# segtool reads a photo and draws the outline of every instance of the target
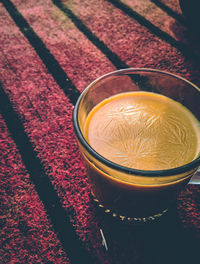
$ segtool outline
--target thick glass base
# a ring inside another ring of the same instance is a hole
[[[119,213],[113,212],[113,211],[109,209],[104,207],[104,205],[100,203],[98,199],[93,197],[93,199],[97,206],[107,215],[111,216],[111,217],[124,223],[133,224],[140,224],[153,223],[158,220],[164,215],[168,212],[168,208],[167,208],[162,211],[155,214],[153,214],[149,216],[142,217],[133,217],[117,214]]]

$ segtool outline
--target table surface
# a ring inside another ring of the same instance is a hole
[[[91,82],[101,75],[120,68],[135,67],[154,68],[174,73],[200,85],[200,44],[195,33],[188,26],[182,14],[177,0],[108,0],[28,0],[0,0],[0,7],[0,164],[0,191],[1,207],[0,211],[1,229],[0,263],[90,263],[127,264],[194,263],[199,259],[200,241],[200,185],[190,185],[178,196],[176,204],[161,222],[143,226],[126,226],[104,217],[92,201],[87,176],[75,139],[72,123],[73,108],[82,90]]]

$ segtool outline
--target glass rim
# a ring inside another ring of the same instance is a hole
[[[200,156],[188,163],[184,165],[177,167],[169,169],[161,170],[142,170],[126,167],[113,162],[107,159],[94,150],[86,140],[81,131],[78,120],[78,113],[81,100],[85,94],[94,84],[103,79],[109,76],[114,75],[112,76],[126,73],[127,74],[131,72],[152,72],[170,76],[176,78],[185,82],[192,86],[200,92],[200,88],[191,82],[184,78],[175,74],[165,71],[149,68],[129,68],[123,69],[113,71],[105,74],[99,77],[93,81],[83,90],[78,99],[74,107],[72,119],[75,133],[79,142],[90,154],[100,162],[111,168],[130,175],[135,175],[149,177],[157,177],[170,176],[179,174],[184,173],[193,169],[194,169],[200,165]]]

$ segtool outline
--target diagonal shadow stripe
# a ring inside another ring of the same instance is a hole
[[[51,0],[53,4],[57,6],[67,17],[71,19],[71,20],[78,29],[95,45],[102,53],[106,55],[106,56],[112,63],[117,69],[127,68],[129,67],[126,63],[122,61],[118,55],[110,50],[104,43],[103,41],[99,40],[99,38],[89,30],[79,18],[59,0]]]
[[[30,175],[30,177],[35,186],[35,187],[40,199],[43,203],[50,220],[53,226],[57,233],[58,237],[62,244],[65,251],[70,258],[72,264],[80,264],[80,259],[83,263],[87,263],[91,264],[94,263],[88,251],[86,250],[75,231],[70,221],[69,216],[66,211],[62,206],[58,196],[51,183],[48,176],[45,172],[43,165],[37,156],[20,120],[3,88],[2,84],[0,82],[0,112],[2,115],[9,131],[18,148],[20,154],[23,162],[26,168]]]
[[[1,0],[1,1],[8,12],[25,37],[26,37],[39,56],[49,72],[53,77],[57,83],[67,96],[72,104],[74,105],[79,97],[80,93],[73,84],[71,80],[69,79],[67,75],[58,62],[45,45],[30,26],[23,16],[22,16],[10,0]]]
[[[158,7],[160,8],[170,16],[181,23],[181,24],[186,25],[186,22],[184,18],[182,17],[184,16],[182,16],[173,10],[162,2],[158,0],[149,0],[153,3]]]
[[[138,13],[136,12],[127,5],[123,3],[119,0],[106,0],[122,11],[129,16],[134,19],[143,26],[145,27],[151,32],[158,37],[171,45],[181,52],[186,58],[190,60],[192,59],[194,63],[198,64],[198,68],[199,67],[200,61],[200,55],[195,53],[195,52],[182,42],[176,40],[168,34],[153,24],[148,20]]]

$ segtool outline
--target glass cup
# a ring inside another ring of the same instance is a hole
[[[105,75],[92,82],[81,94],[75,106],[73,114],[73,123],[80,151],[81,151],[85,165],[87,169],[88,177],[91,187],[91,192],[99,207],[103,208],[105,213],[109,214],[124,221],[134,223],[143,223],[155,221],[165,214],[172,203],[176,201],[177,194],[189,181],[200,165],[200,155],[191,162],[182,166],[170,169],[156,170],[140,170],[122,166],[105,158],[94,150],[87,141],[84,134],[84,126],[89,113],[95,106],[105,99],[120,93],[129,92],[147,91],[164,95],[180,103],[189,109],[200,122],[200,89],[189,81],[173,74],[157,70],[144,68],[130,68],[112,72]]]

